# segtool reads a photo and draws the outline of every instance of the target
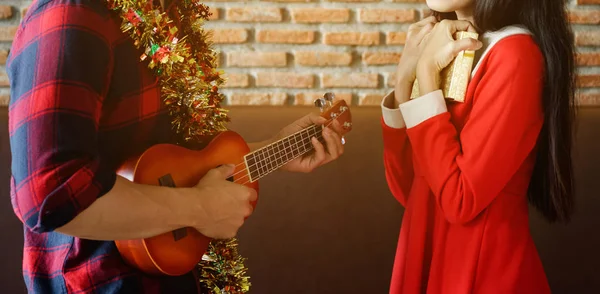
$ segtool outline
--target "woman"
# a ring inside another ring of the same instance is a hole
[[[394,93],[387,96],[382,103],[383,113],[384,160],[387,180],[392,193],[406,207],[392,276],[391,293],[550,293],[550,288],[529,230],[528,215],[528,200],[550,221],[568,221],[573,207],[573,185],[571,161],[571,128],[574,117],[574,70],[572,34],[566,18],[564,1],[546,0],[427,0],[427,4],[436,14],[410,26],[406,46],[398,68],[398,79]],[[477,50],[476,62],[467,91],[465,102],[446,102],[438,85],[441,70],[462,50]],[[477,31],[481,40],[467,39],[455,41],[450,37],[457,31]],[[412,84],[416,77],[419,82],[420,97],[409,101]]]

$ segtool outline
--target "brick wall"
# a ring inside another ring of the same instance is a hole
[[[333,91],[339,97],[352,101],[353,105],[366,106],[377,105],[383,95],[392,88],[395,65],[399,59],[408,25],[421,19],[426,8],[423,0],[267,0],[263,1],[213,0],[206,3],[212,8],[213,16],[206,26],[214,31],[214,42],[221,53],[220,64],[227,74],[228,84],[223,90],[226,94],[230,105],[264,104],[279,105],[311,105],[313,100],[325,91]],[[579,90],[578,99],[582,105],[600,105],[600,0],[570,0],[570,17],[576,32],[578,74]],[[7,78],[4,69],[5,60],[16,28],[30,0],[2,0],[0,7],[0,104],[6,103],[9,91]]]

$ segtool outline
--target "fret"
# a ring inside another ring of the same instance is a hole
[[[265,174],[268,174],[271,169],[271,158],[268,145],[267,148],[266,147],[263,153],[264,155],[265,167]]]
[[[287,140],[284,140],[282,146],[283,144],[283,151],[286,157],[286,162],[289,161],[290,161],[289,155],[290,155],[292,149],[290,144],[289,139],[285,139]]]
[[[275,167],[274,156],[273,145],[270,145],[266,147],[266,148],[268,156],[268,159],[267,159],[269,163],[268,166],[268,172],[271,172]]]
[[[307,151],[306,143],[306,139],[305,136],[306,130],[305,130],[301,132],[301,140],[302,144],[301,145],[302,149],[301,152],[304,153]],[[310,141],[310,138],[309,139]]]
[[[274,170],[275,169],[277,165],[276,161],[275,146],[276,145],[272,145],[266,148],[269,150],[269,163],[270,171]]]
[[[269,153],[269,148],[270,146],[266,145],[264,151],[263,150],[264,158],[263,160],[265,164],[265,174],[268,173],[271,168],[271,159],[270,161],[271,156]]]
[[[258,162],[259,162],[259,166],[260,176],[261,177],[266,174],[264,158],[264,150],[260,150],[259,154],[258,152],[259,157]]]
[[[293,137],[294,141],[293,148],[294,146],[293,153],[294,157],[297,157],[300,153],[299,146],[300,146],[299,134],[294,134]]]
[[[246,156],[246,164],[248,171],[249,176],[250,174],[250,181],[259,177],[259,173],[257,169],[256,153],[251,153]]]
[[[306,141],[305,145],[306,147],[305,149],[308,153],[308,151],[312,150],[313,146],[312,145],[312,137],[314,137],[314,135],[312,131],[315,128],[311,127],[309,128],[307,128],[305,134],[306,132]]]
[[[281,167],[283,164],[283,158],[282,160],[283,154],[281,151],[282,151],[280,147],[281,142],[279,142],[275,145],[276,157],[275,155],[277,167]]]

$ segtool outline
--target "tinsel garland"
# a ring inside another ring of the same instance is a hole
[[[210,15],[208,7],[196,0],[177,0],[175,4],[177,19],[177,24],[150,0],[105,0],[109,8],[117,12],[122,20],[121,29],[132,38],[136,47],[144,52],[140,57],[140,61],[147,62],[149,67],[158,77],[162,98],[172,118],[173,128],[181,142],[198,141],[204,137],[226,130],[224,123],[229,121],[226,110],[219,105],[225,97],[218,91],[223,82],[216,64],[217,56],[207,35],[202,26]],[[238,253],[236,239],[213,241],[198,266],[200,274],[200,283],[203,293],[212,294],[239,294],[249,291],[250,284],[243,258]]]
[[[225,97],[218,90],[223,81],[217,68],[217,57],[207,32],[201,27],[210,14],[208,7],[196,0],[179,0],[175,3],[178,25],[165,13],[153,5],[152,0],[107,0],[110,9],[118,11],[123,21],[121,29],[133,39],[136,47],[145,51],[140,57],[141,61],[148,59],[148,67],[158,76],[161,90],[161,96],[171,115],[174,129],[185,141],[194,140],[226,130],[224,123],[229,121],[226,110],[219,105]]]

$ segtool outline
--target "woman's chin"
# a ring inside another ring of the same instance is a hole
[[[429,8],[434,11],[443,13],[452,12],[456,11],[456,5],[455,1],[449,0],[426,0],[426,3]]]

